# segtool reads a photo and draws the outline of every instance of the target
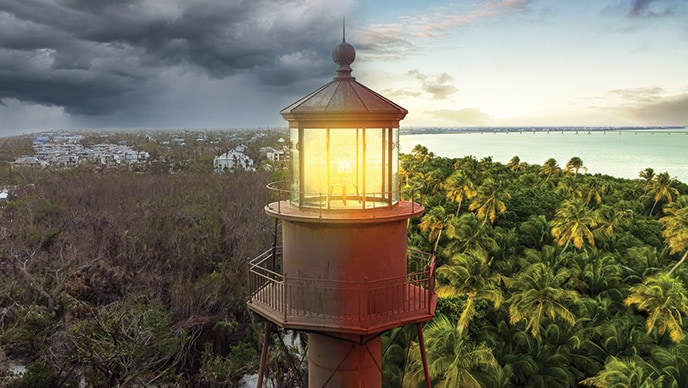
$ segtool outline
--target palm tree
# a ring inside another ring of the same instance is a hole
[[[598,205],[602,203],[602,195],[606,190],[606,188],[600,180],[596,178],[591,177],[581,188],[584,199],[584,204],[588,205],[593,201]]]
[[[639,172],[639,176],[641,179],[641,186],[643,190],[644,194],[646,194],[649,189],[650,188],[655,177],[655,173],[653,168],[648,167],[642,171]]]
[[[415,159],[421,163],[422,164],[424,164],[428,162],[433,159],[435,155],[434,154],[433,152],[429,152],[427,147],[417,144],[412,150],[411,152]]]
[[[477,217],[483,220],[483,225],[489,220],[492,225],[495,222],[498,214],[502,214],[506,212],[507,209],[504,200],[510,199],[511,195],[507,192],[501,189],[499,183],[492,178],[486,178],[478,189],[478,191],[475,197],[469,207],[469,210],[474,211]]]
[[[546,244],[551,243],[551,238],[550,229],[546,217],[543,215],[530,215],[527,221],[520,224],[519,229],[521,243],[530,248],[541,248]]]
[[[463,200],[473,198],[477,192],[474,184],[463,172],[457,171],[450,176],[445,182],[444,186],[447,198],[457,203],[457,207],[456,216],[458,217],[460,213]]]
[[[440,284],[436,289],[438,296],[446,298],[467,297],[458,322],[459,331],[462,332],[476,315],[476,302],[483,300],[492,302],[495,308],[499,308],[504,298],[501,289],[498,285],[499,275],[491,273],[485,253],[472,252],[456,255],[450,258],[449,263],[442,266],[437,269],[438,280]]]
[[[562,268],[555,272],[551,267],[544,263],[536,263],[531,265],[517,275],[513,280],[509,281],[510,287],[514,292],[511,297],[507,300],[509,316],[509,320],[512,325],[525,321],[526,325],[525,330],[530,332],[533,337],[537,337],[540,333],[541,326],[546,319],[554,320],[559,318],[573,326],[576,322],[576,318],[569,308],[570,305],[579,303],[580,297],[578,291],[562,288],[569,281],[571,274],[568,269]]]
[[[648,360],[659,370],[660,370],[664,379],[662,382],[663,386],[680,387],[684,387],[688,386],[688,344],[673,344],[669,346],[654,346],[651,351],[651,360]]]
[[[506,165],[507,168],[513,172],[526,167],[527,165],[525,162],[521,164],[520,158],[517,156],[513,156],[510,160]]]
[[[470,177],[474,177],[478,175],[480,170],[480,164],[476,157],[472,155],[468,155],[456,161],[454,165],[454,169],[459,170],[465,171]]]
[[[675,178],[671,178],[668,172],[663,172],[656,175],[647,193],[654,198],[654,202],[649,214],[652,215],[658,202],[662,199],[666,199],[668,203],[672,202],[674,196],[678,196],[679,192],[676,188],[672,187],[675,181]]]
[[[562,196],[569,199],[576,198],[583,198],[583,192],[581,188],[580,182],[573,177],[569,176],[565,176],[565,177],[557,182],[556,188],[556,192]]]
[[[493,229],[484,228],[474,213],[464,213],[458,219],[453,217],[449,220],[449,224],[446,235],[449,239],[444,251],[446,256],[451,256],[455,254],[470,251],[486,255],[498,251],[500,248],[495,240],[490,233]]]
[[[610,292],[617,296],[623,295],[620,288],[623,281],[623,276],[622,269],[619,264],[619,259],[614,255],[610,253],[605,253],[595,248],[590,251],[589,260],[585,264],[582,273],[582,277],[587,287],[587,293],[592,296],[596,296],[601,293],[609,294]]]
[[[643,282],[630,288],[628,297],[624,301],[627,306],[635,305],[637,309],[647,313],[646,326],[649,335],[656,327],[657,332],[661,335],[668,331],[671,340],[677,343],[681,341],[685,335],[683,331],[683,315],[688,315],[688,295],[681,280],[674,278],[669,274],[660,273],[646,278]]]
[[[604,368],[596,375],[579,382],[584,385],[601,388],[618,387],[661,387],[663,380],[661,374],[649,363],[644,360],[639,356],[635,356],[626,358],[618,358],[612,355],[607,361]]]
[[[381,348],[383,349],[382,354],[382,361],[384,366],[383,371],[385,380],[395,387],[400,387],[404,386],[404,380],[406,368],[409,361],[408,355],[412,342],[416,337],[414,327],[409,325],[393,329],[385,333],[382,337]]]
[[[669,260],[668,247],[660,250],[657,247],[646,245],[640,246],[633,246],[627,249],[624,255],[623,264],[623,268],[626,275],[626,281],[628,284],[641,282],[646,276],[653,275],[665,269]]]
[[[416,185],[422,185],[423,189],[423,193],[431,196],[436,193],[440,190],[440,184],[443,178],[441,176],[441,171],[437,169],[426,169],[421,171],[416,171],[414,176]]]
[[[644,329],[642,319],[638,316],[621,315],[597,319],[598,324],[592,328],[590,341],[582,345],[582,349],[595,355],[602,360],[611,355],[620,356],[632,356],[640,354],[647,354],[656,342],[648,335]]]
[[[659,222],[663,224],[662,234],[669,246],[671,255],[680,252],[685,251],[682,257],[669,272],[669,276],[685,261],[688,256],[688,196],[681,196],[674,202],[664,207],[664,211],[667,215],[659,219]]]
[[[440,206],[437,206],[430,209],[421,219],[419,227],[422,231],[429,231],[428,238],[429,242],[435,241],[433,252],[437,252],[437,247],[440,240],[442,231],[447,225],[447,216],[444,208]]]
[[[440,316],[431,322],[424,331],[427,352],[428,368],[433,387],[441,388],[466,387],[484,387],[483,382],[489,373],[498,371],[499,365],[488,345],[472,343],[467,333],[463,332],[450,320],[444,316]],[[412,360],[409,366],[409,383],[413,385],[423,381],[424,377],[423,371],[420,361],[420,351],[418,345],[411,348],[410,356]]]
[[[522,382],[522,385],[527,386],[545,387],[549,386],[572,387],[576,385],[576,379],[573,374],[575,368],[572,364],[574,358],[566,344],[569,339],[568,330],[562,330],[561,326],[553,322],[546,325],[543,329],[541,336],[533,338],[533,346],[528,353],[527,356],[532,358],[538,367],[537,372],[530,375],[527,380]],[[576,360],[584,362],[586,360]]]
[[[629,209],[625,209],[617,207],[605,206],[603,205],[599,210],[598,214],[600,217],[597,231],[601,232],[604,235],[611,238],[619,227],[626,226],[633,218],[633,211]]]
[[[565,173],[568,173],[573,172],[575,177],[581,169],[585,172],[587,172],[587,168],[583,166],[583,162],[581,158],[576,156],[574,156],[568,161],[564,170]]]
[[[407,158],[400,158],[400,167],[398,175],[400,179],[403,183],[403,188],[406,189],[410,188],[409,182],[411,177],[414,173],[416,164],[412,162]]]
[[[539,175],[546,176],[545,180],[547,181],[553,175],[559,174],[561,172],[561,168],[558,165],[556,159],[552,158],[548,158],[545,162],[540,168]]]
[[[580,199],[565,200],[556,212],[552,224],[552,235],[559,246],[563,246],[562,253],[567,249],[570,243],[573,243],[576,248],[581,249],[586,241],[592,246],[596,245],[592,229],[599,223],[599,214],[586,206],[584,202]]]

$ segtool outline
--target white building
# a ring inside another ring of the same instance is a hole
[[[280,162],[289,161],[289,154],[284,150],[278,150],[272,147],[263,147],[260,151],[265,153],[267,159],[273,162]]]
[[[241,169],[249,171],[255,171],[253,160],[242,152],[247,148],[244,146],[238,146],[238,147],[214,158],[213,166],[216,173],[219,173],[227,171],[234,171],[238,169]]]

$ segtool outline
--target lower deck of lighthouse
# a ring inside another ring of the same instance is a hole
[[[431,320],[434,312],[437,297],[433,290],[435,269],[434,257],[417,251],[409,250],[408,261],[409,268],[416,268],[405,276],[373,281],[337,281],[318,279],[289,278],[271,268],[274,256],[278,250],[268,250],[262,255],[252,260],[249,273],[250,296],[247,304],[251,310],[282,327],[296,330],[332,332],[359,335],[367,335],[381,332],[391,328]]]

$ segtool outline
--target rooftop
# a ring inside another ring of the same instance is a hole
[[[399,128],[399,121],[405,117],[408,111],[395,103],[360,83],[351,74],[352,69],[348,66],[355,60],[355,49],[344,40],[333,50],[333,61],[339,65],[337,74],[331,82],[323,86],[285,108],[281,112],[282,116],[290,123],[290,127],[356,128],[389,127]]]

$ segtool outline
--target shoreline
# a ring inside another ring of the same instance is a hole
[[[576,126],[534,126],[512,127],[495,127],[490,126],[486,127],[418,127],[400,128],[400,134],[404,135],[425,134],[450,134],[473,133],[498,133],[551,132],[587,132],[608,132],[631,131],[661,131],[684,132],[688,133],[688,127],[684,126],[625,126],[621,127],[603,126],[598,127]]]

